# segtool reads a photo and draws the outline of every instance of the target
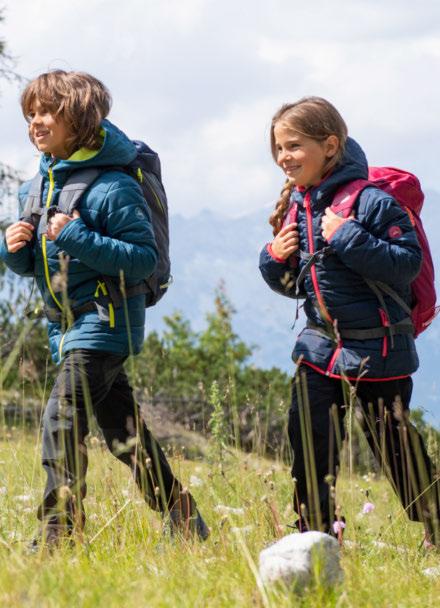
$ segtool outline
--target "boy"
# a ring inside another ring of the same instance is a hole
[[[105,86],[90,74],[57,70],[40,75],[27,86],[21,97],[22,110],[28,122],[30,139],[42,154],[40,163],[41,195],[37,211],[41,218],[37,224],[34,215],[22,218],[7,229],[0,255],[12,271],[24,276],[34,276],[44,301],[52,356],[61,365],[43,417],[43,466],[47,474],[47,483],[38,513],[43,524],[42,541],[56,546],[63,536],[70,536],[75,527],[81,531],[85,520],[83,503],[86,493],[87,448],[84,441],[88,431],[88,413],[93,412],[103,433],[108,447],[117,458],[132,468],[136,481],[149,505],[164,515],[168,514],[171,533],[192,533],[205,540],[209,533],[192,497],[175,478],[162,450],[141,419],[123,365],[129,354],[137,354],[142,348],[145,319],[145,294],[129,296],[123,306],[115,307],[108,295],[111,289],[118,289],[121,275],[127,289],[139,284],[153,272],[157,261],[157,249],[148,210],[140,188],[134,179],[116,167],[125,167],[136,157],[136,148],[128,138],[106,119],[112,100]],[[71,218],[56,208],[63,186],[75,170],[98,169],[96,179],[83,195]],[[35,193],[28,182],[19,190],[21,213],[26,203]],[[112,287],[103,276],[115,278]]]

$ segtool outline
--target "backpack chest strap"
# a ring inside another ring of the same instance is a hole
[[[329,255],[333,253],[333,252],[330,246],[327,246],[313,253],[309,253],[302,250],[298,250],[298,255],[300,259],[306,262],[300,272],[296,281],[296,295],[299,295],[300,287],[305,277],[310,271],[312,266],[318,261],[320,261]]]
[[[338,329],[338,334],[342,339],[357,340],[362,341],[372,339],[381,339],[385,337],[389,337],[391,338],[396,335],[414,335],[414,327],[410,317],[386,327],[382,326],[373,328],[357,329]],[[334,339],[335,335],[327,331],[326,328],[316,325],[309,321],[307,321],[306,327],[322,333],[325,337]]]

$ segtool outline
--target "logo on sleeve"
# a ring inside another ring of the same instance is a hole
[[[400,237],[402,235],[402,231],[400,227],[398,226],[393,226],[389,228],[388,233],[388,234],[391,239],[395,239]]]
[[[135,212],[136,215],[138,219],[143,220],[145,219],[146,215],[144,209],[143,209],[140,207],[136,207]]]

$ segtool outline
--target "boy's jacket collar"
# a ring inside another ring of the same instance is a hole
[[[135,158],[137,154],[135,146],[131,140],[120,130],[108,120],[104,120],[101,124],[103,137],[103,142],[101,147],[98,151],[88,150],[84,148],[77,151],[68,159],[53,159],[49,154],[42,154],[40,162],[40,174],[46,176],[50,167],[56,173],[70,171],[77,168],[123,166],[127,165]]]

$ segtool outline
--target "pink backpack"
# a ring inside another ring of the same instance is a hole
[[[436,306],[436,296],[434,282],[434,269],[429,244],[420,217],[424,197],[418,178],[410,173],[396,168],[386,167],[369,167],[368,180],[356,180],[345,185],[336,195],[331,206],[332,211],[345,218],[349,216],[361,192],[368,186],[379,188],[392,196],[407,213],[416,232],[419,244],[422,250],[423,258],[420,272],[411,284],[413,300],[411,311],[411,317],[415,331],[413,335],[417,336],[427,328],[440,310],[440,306]],[[391,288],[381,283],[377,285],[397,302],[401,301]]]

